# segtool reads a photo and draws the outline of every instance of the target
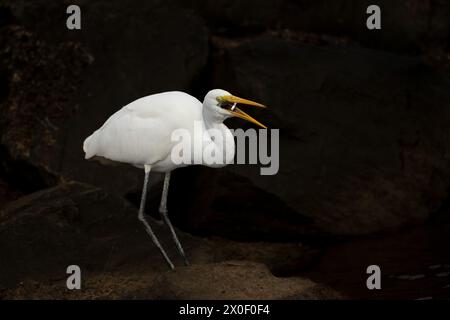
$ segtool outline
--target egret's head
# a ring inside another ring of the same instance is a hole
[[[252,106],[256,107],[265,108],[265,106],[256,102],[237,97],[224,90],[220,89],[215,89],[208,92],[204,99],[203,106],[209,110],[217,119],[222,121],[227,118],[235,116],[256,124],[264,128],[268,128],[241,110],[236,106],[239,104],[243,104]]]

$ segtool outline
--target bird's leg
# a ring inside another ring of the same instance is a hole
[[[145,175],[144,182],[141,199],[139,211],[138,215],[138,219],[144,224],[146,231],[149,235],[151,238],[153,242],[160,251],[163,256],[170,267],[171,269],[175,269],[173,264],[164,250],[161,245],[150,226],[146,220],[144,216],[144,212],[146,199],[148,182],[149,178],[149,175],[151,167],[150,165],[145,165]]]
[[[167,205],[168,190],[169,186],[170,176],[171,172],[167,172],[165,175],[162,195],[159,210],[161,217],[170,230],[173,239],[176,245],[179,252],[183,258],[185,263],[185,265],[189,265],[189,263],[180,242],[177,236],[168,216]]]

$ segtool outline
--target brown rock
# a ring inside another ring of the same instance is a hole
[[[277,278],[272,275],[265,266],[261,264],[238,261],[228,261],[216,264],[198,265],[187,267],[183,267],[167,273],[156,280],[151,290],[155,296],[153,298],[166,299],[218,299],[222,300],[235,299],[281,299],[295,296],[297,299],[315,299],[319,298],[334,299],[341,298],[340,294],[328,289],[328,293],[325,298],[323,291],[318,285],[307,279],[299,278]]]
[[[289,276],[293,273],[297,273],[308,268],[315,263],[320,256],[321,250],[316,248],[304,245],[300,243],[284,243],[262,242],[242,242],[232,241],[225,239],[216,238],[208,240],[214,247],[212,252],[214,256],[213,261],[217,262],[231,260],[242,260],[255,262],[266,265],[275,276],[280,276],[284,277]]]

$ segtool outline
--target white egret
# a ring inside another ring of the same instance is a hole
[[[225,160],[222,165],[215,164],[209,165],[217,167],[228,164],[233,160],[235,151],[235,143],[231,131],[222,123],[225,119],[235,116],[246,120],[265,128],[262,124],[238,108],[235,104],[244,104],[257,107],[266,107],[261,104],[234,96],[225,90],[215,89],[207,93],[202,103],[191,95],[177,91],[166,92],[150,95],[136,100],[125,106],[115,113],[97,130],[84,141],[83,147],[86,159],[94,158],[101,161],[105,160],[130,164],[136,167],[144,169],[145,174],[143,187],[138,215],[138,219],[143,223],[147,232],[169,265],[173,270],[174,266],[144,216],[147,188],[150,170],[165,173],[163,189],[159,210],[162,219],[169,229],[179,252],[187,265],[188,261],[168,216],[167,207],[167,198],[171,171],[178,167],[196,163],[200,159],[194,159],[197,155],[192,155],[191,163],[176,164],[171,158],[171,152],[176,143],[171,137],[175,129],[184,129],[191,133],[194,144],[199,143],[203,146],[210,144],[224,155]],[[209,134],[198,135],[193,133],[196,122],[201,124],[201,129],[206,133],[211,129],[219,130],[224,136],[225,146],[217,144]],[[203,141],[194,141],[199,139]]]

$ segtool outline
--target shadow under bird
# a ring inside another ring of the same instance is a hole
[[[174,130],[183,129],[190,133],[192,139],[199,139],[203,141],[192,141],[193,145],[199,142],[201,146],[212,145],[215,151],[223,155],[224,163],[220,164],[205,164],[212,167],[221,167],[233,161],[235,152],[235,143],[231,131],[223,124],[224,120],[230,117],[239,117],[265,128],[262,124],[241,110],[235,105],[240,104],[264,108],[264,105],[248,100],[237,97],[222,89],[214,89],[207,93],[202,103],[194,97],[183,92],[175,91],[166,92],[150,95],[136,100],[125,106],[112,115],[104,124],[84,141],[83,148],[86,159],[104,160],[129,164],[144,170],[145,174],[138,218],[144,225],[146,231],[170,267],[174,270],[174,265],[161,245],[144,215],[145,205],[150,171],[161,172],[165,173],[163,189],[159,210],[162,219],[169,229],[179,252],[187,265],[189,264],[182,246],[168,217],[167,204],[167,198],[171,171],[178,167],[199,163],[203,159],[195,159],[198,155],[192,154],[190,163],[176,164],[171,158],[172,148],[178,143],[171,138]],[[223,135],[225,145],[220,145],[208,133],[210,129],[214,129]],[[200,123],[203,134],[194,134],[195,123]]]

